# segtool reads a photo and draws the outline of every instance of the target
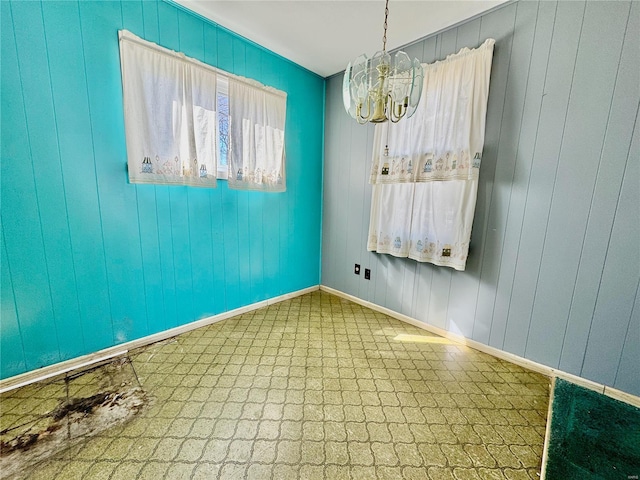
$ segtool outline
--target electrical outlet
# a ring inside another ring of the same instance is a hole
[[[359,264],[355,264],[354,270],[354,274],[359,275],[360,275],[360,266]]]
[[[367,268],[366,270],[365,268],[365,273],[364,277],[366,280],[370,280],[371,274],[371,270]]]

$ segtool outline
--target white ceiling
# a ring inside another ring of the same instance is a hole
[[[174,0],[179,4],[324,77],[340,72],[346,67],[347,63],[363,53],[370,56],[382,48],[382,41],[384,14],[384,0],[287,0],[283,1],[259,0]],[[399,47],[472,17],[507,0],[390,0],[387,39],[387,51]]]

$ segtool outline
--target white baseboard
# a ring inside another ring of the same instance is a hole
[[[199,320],[177,327],[85,355],[11,377],[0,381],[0,394],[36,382],[76,370],[126,354],[130,350],[168,339],[177,335],[236,316],[315,291],[320,290],[336,295],[448,339],[545,375],[551,377],[559,377],[640,408],[640,397],[583,378],[527,359],[498,349],[450,332],[440,328],[332,288],[321,284],[258,302]]]
[[[201,327],[209,325],[261,308],[318,290],[321,287],[317,285],[300,290],[268,299],[202,319],[164,331],[110,347],[96,352],[71,359],[14,376],[0,381],[0,394],[26,385],[98,363],[126,354],[130,350],[161,341]]]
[[[622,391],[539,363],[505,351],[487,345],[418,320],[403,314],[321,284],[320,290],[336,295],[415,326],[458,343],[472,348],[547,376],[551,378],[562,378],[573,383],[635,406],[640,408],[640,397]]]

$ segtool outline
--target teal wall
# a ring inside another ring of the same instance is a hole
[[[475,48],[488,37],[496,39],[492,68],[483,157],[467,268],[464,272],[366,251],[371,191],[367,182],[374,128],[358,125],[343,111],[341,75],[327,80],[323,227],[322,284],[496,348],[640,396],[640,220],[639,216],[640,142],[640,1],[509,2],[500,8],[411,45],[405,50],[425,62],[434,62],[465,47]],[[372,269],[371,281],[353,274],[353,263]]]
[[[1,43],[2,146],[1,181],[1,378],[5,378],[319,283],[324,92],[324,79],[172,4],[152,1],[2,2],[1,7],[2,34]],[[287,157],[287,192],[280,194],[232,191],[221,181],[217,189],[139,185],[128,184],[127,177],[117,30],[124,28],[146,39],[231,72],[249,77],[288,92],[286,145]]]

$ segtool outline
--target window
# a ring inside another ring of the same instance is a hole
[[[218,179],[227,179],[228,173],[228,161],[230,141],[229,130],[229,108],[228,85],[226,78],[221,77],[218,82],[217,101],[217,117],[218,121],[217,130],[218,147],[217,151],[218,155]]]
[[[141,39],[127,31],[119,31],[129,178],[131,183],[149,183],[215,187],[217,179],[229,179],[229,188],[271,191],[285,190],[284,147],[284,130],[286,106],[286,94],[252,80],[236,76]]]

